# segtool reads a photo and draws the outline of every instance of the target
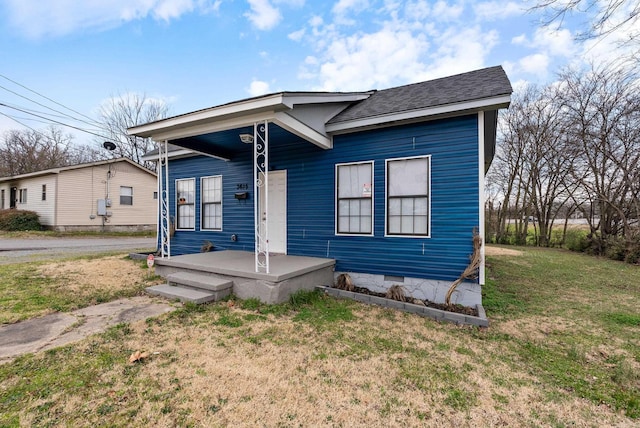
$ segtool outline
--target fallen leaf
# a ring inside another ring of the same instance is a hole
[[[133,353],[132,353],[130,357],[129,358],[129,363],[134,363],[138,361],[140,361],[148,357],[150,353],[146,352],[143,352],[137,351]]]

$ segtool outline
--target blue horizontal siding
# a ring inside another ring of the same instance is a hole
[[[447,280],[456,279],[467,265],[472,251],[472,231],[479,226],[478,140],[477,115],[471,115],[425,123],[336,136],[333,149],[325,151],[303,141],[271,142],[270,165],[274,170],[287,170],[288,202],[288,254],[335,258],[337,262],[335,270]],[[177,231],[172,242],[172,254],[197,252],[205,239],[222,248],[253,250],[253,228],[252,159],[249,147],[246,152],[229,162],[203,157],[176,160],[170,162],[171,196],[175,195],[173,187],[175,178],[195,177],[197,189],[197,231]],[[385,237],[385,159],[431,155],[431,238]],[[335,163],[374,161],[374,236],[335,236]],[[223,174],[224,199],[223,204],[223,232],[200,232],[199,176]],[[250,200],[238,201],[233,198],[237,184],[249,183]],[[230,240],[231,233],[240,237],[235,243]]]

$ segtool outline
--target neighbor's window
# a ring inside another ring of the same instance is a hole
[[[42,195],[41,199],[42,201],[46,201],[46,184],[44,185],[42,185]]]
[[[342,164],[336,165],[336,196],[337,218],[336,233],[341,234],[366,234],[371,235],[373,231],[373,162],[362,162],[364,163]]]
[[[120,205],[133,205],[133,189],[132,187],[124,186],[120,186]]]
[[[177,220],[176,229],[195,229],[195,181],[194,177],[189,179],[182,179],[176,180]]]
[[[5,209],[5,191],[3,188],[0,192],[0,209]]]
[[[412,158],[390,159],[386,161],[387,198],[386,231],[387,235],[416,236],[429,236],[430,156]]]
[[[19,189],[19,203],[23,204],[27,203],[27,189]]]
[[[201,214],[202,216],[201,229],[212,230],[222,230],[222,176],[213,176],[211,177],[203,177],[201,180]]]

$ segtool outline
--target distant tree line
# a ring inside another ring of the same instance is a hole
[[[564,245],[567,238],[568,219],[572,217],[585,218],[589,230],[575,245],[577,249],[635,262],[640,258],[640,96],[639,73],[627,69],[590,66],[586,71],[569,70],[562,73],[558,81],[545,87],[528,86],[514,94],[511,106],[500,118],[496,157],[487,176],[487,242],[529,244],[541,246]]]
[[[73,143],[72,136],[64,133],[60,128],[53,126],[42,130],[9,130],[0,138],[0,177],[12,176],[24,174],[47,169],[89,162],[100,159],[100,151],[88,146],[80,146]]]

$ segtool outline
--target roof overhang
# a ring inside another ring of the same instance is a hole
[[[294,117],[287,112],[294,110],[295,105],[306,104],[348,103],[366,99],[371,93],[365,93],[279,93],[227,104],[129,128],[127,132],[131,135],[136,135],[142,137],[150,137],[156,141],[170,141],[239,128],[267,121],[274,123],[305,140],[325,149],[333,148],[331,136],[307,124],[302,120]]]
[[[326,124],[326,131],[331,134],[340,134],[377,128],[384,126],[395,126],[401,124],[429,120],[433,120],[445,117],[456,116],[487,110],[495,110],[508,107],[511,99],[509,94],[495,97],[436,106],[427,108],[369,117],[361,119]]]

